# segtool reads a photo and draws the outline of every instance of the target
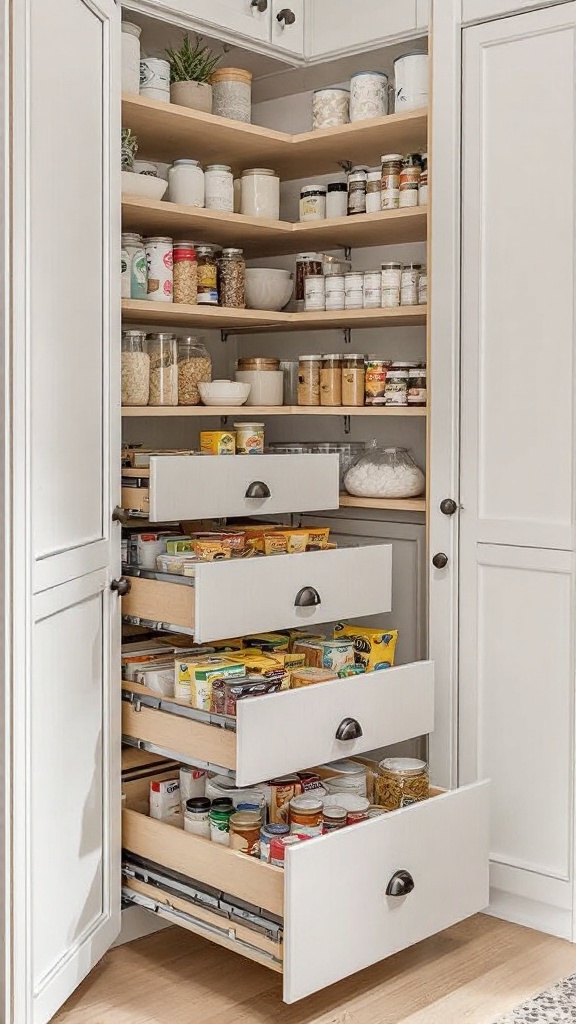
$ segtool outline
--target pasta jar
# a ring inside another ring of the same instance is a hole
[[[298,372],[298,405],[303,406],[320,406],[320,374],[322,359],[321,355],[302,355],[299,357]]]
[[[194,336],[178,338],[178,405],[183,406],[200,405],[200,398],[198,384],[211,382],[212,376],[212,365],[210,356],[204,345]]]
[[[200,836],[206,839],[210,839],[210,812],[211,802],[208,798],[202,797],[194,797],[186,801],[184,819],[184,831]]]
[[[354,272],[345,273],[345,309],[359,309],[363,308],[363,299],[364,277],[363,273]]]
[[[421,158],[422,164],[419,191],[418,202],[420,206],[426,206],[428,202],[428,156],[426,152]]]
[[[326,203],[326,218],[332,218],[343,217],[347,215],[347,183],[343,181],[337,181],[333,182],[329,182],[327,186]]]
[[[369,356],[365,365],[365,404],[368,406],[383,406],[385,403],[385,394],[386,382],[388,371],[391,365],[390,361],[382,360],[374,356]]]
[[[426,368],[421,367],[419,368],[411,368],[408,372],[408,405],[417,407],[420,406],[426,406],[427,402],[427,372]]]
[[[220,805],[219,801],[214,801],[209,813],[210,840],[226,846],[230,846],[230,820],[235,811],[229,800],[230,806]]]
[[[396,307],[400,305],[402,271],[402,263],[391,261],[381,264],[381,288],[382,296],[381,301],[382,307],[387,308]]]
[[[320,374],[320,404],[323,406],[340,406],[342,403],[342,356],[339,354],[330,354],[322,356],[322,360]]]
[[[227,248],[222,250],[218,265],[218,285],[219,303],[222,307],[235,308],[245,308],[245,273],[246,267],[242,249],[234,248]]]
[[[380,168],[373,168],[368,171],[366,189],[366,213],[380,212],[382,208],[381,191],[381,172]]]
[[[325,296],[325,306],[326,310],[343,310],[345,307],[345,277],[343,273],[336,275],[329,275],[324,278]]]
[[[194,243],[189,241],[179,241],[174,243],[173,250],[173,302],[180,303],[197,304],[198,272],[197,258]]]
[[[234,185],[231,167],[227,165],[213,164],[206,167],[204,174],[205,206],[208,209],[214,209],[229,212],[234,212]]]
[[[136,233],[123,233],[121,237],[122,247],[128,253],[130,290],[128,297],[135,299],[147,299],[148,270],[146,253],[142,237]]]
[[[362,214],[366,212],[367,170],[363,169],[353,168],[348,175],[348,215]]]
[[[427,267],[422,267],[419,277],[418,292],[418,304],[426,304],[428,300],[427,281]]]
[[[144,239],[144,243],[147,265],[147,299],[158,302],[173,302],[173,239],[166,237],[152,237]]]
[[[345,354],[343,358],[342,367],[342,406],[363,406],[365,395],[365,359],[364,355],[358,354]]]
[[[170,103],[170,66],[168,61],[159,58],[147,57],[140,60],[140,76],[139,91],[140,95],[156,101]]]
[[[422,268],[421,264],[411,263],[403,266],[401,276],[401,292],[400,301],[402,306],[418,304],[420,272]]]
[[[381,270],[376,271],[365,271],[363,278],[363,308],[380,308],[382,295]]]
[[[321,220],[326,218],[326,202],[327,190],[325,186],[315,185],[306,185],[301,188],[299,206],[299,219],[301,222],[316,221]]]
[[[290,833],[313,837],[322,834],[322,800],[309,795],[294,796],[290,801],[289,809],[290,825]]]
[[[212,87],[212,114],[247,123],[251,123],[251,97],[252,73],[244,69],[234,68],[221,68],[212,73],[210,83]]]
[[[251,168],[242,172],[241,185],[241,213],[248,216],[278,220],[280,199],[279,178],[274,170],[266,168]]]
[[[230,841],[230,847],[251,856],[260,857],[260,841],[261,817],[258,812],[244,810],[235,812],[229,819]]]
[[[397,407],[407,406],[408,402],[408,370],[404,369],[399,369],[391,368],[387,371],[385,387],[385,406]]]
[[[146,341],[146,349],[150,358],[150,386],[149,405],[154,406],[178,406],[178,364],[177,341],[173,334],[166,333],[150,334]]]
[[[428,765],[420,759],[393,757],[385,759],[379,763],[378,772],[375,779],[375,794],[377,803],[388,811],[398,809],[428,798],[429,794],[429,778]]]
[[[140,94],[140,65],[141,49],[140,44],[141,26],[128,22],[122,22],[121,63],[121,88],[123,93]]]
[[[386,154],[381,157],[381,202],[383,210],[398,208],[400,203],[400,176],[403,159],[401,154]]]
[[[325,278],[322,276],[307,276],[304,281],[304,307],[305,311],[316,311],[325,309]]]
[[[150,357],[145,349],[146,333],[136,330],[130,330],[122,333],[121,352],[121,396],[122,406],[147,406],[149,399],[150,377]]]
[[[266,863],[270,863],[270,849],[272,840],[280,838],[288,835],[290,831],[289,824],[271,823],[261,827],[260,834],[260,859]]]
[[[351,77],[350,88],[350,122],[376,118],[386,115],[388,111],[388,76],[381,72],[368,71],[357,73]]]
[[[264,454],[264,423],[260,422],[238,422],[233,424],[236,432],[236,454],[241,455]]]
[[[339,87],[329,87],[313,91],[312,112],[312,126],[313,130],[339,126],[349,123],[350,91]]]
[[[347,812],[345,808],[335,805],[328,805],[323,807],[322,833],[325,834],[338,829],[345,827],[347,823]]]
[[[419,206],[419,188],[421,177],[421,161],[419,155],[409,155],[403,161],[402,168],[400,173],[399,196],[399,207],[403,208]]]
[[[213,246],[196,246],[197,259],[198,287],[197,300],[198,304],[218,305],[218,285],[217,262],[215,256]]]
[[[198,208],[204,208],[205,198],[204,173],[199,161],[190,159],[175,160],[168,173],[170,202]]]
[[[321,255],[317,253],[301,253],[296,256],[296,270],[295,297],[296,311],[304,311],[305,289],[305,279],[309,276],[323,276],[323,260]]]

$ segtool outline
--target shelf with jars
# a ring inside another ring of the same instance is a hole
[[[342,417],[355,416],[390,417],[426,417],[426,407],[416,407],[338,406],[334,407],[320,406],[291,406],[287,405],[277,406],[199,406],[158,406],[122,407],[122,417],[216,417],[239,416],[338,416]]]

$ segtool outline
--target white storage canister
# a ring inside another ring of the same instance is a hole
[[[421,265],[416,263],[412,263],[403,266],[401,277],[401,298],[400,296],[401,305],[418,305],[419,284]]]
[[[280,203],[280,179],[274,170],[266,168],[251,168],[242,171],[241,188],[241,213],[248,216],[265,218],[278,220]]]
[[[351,77],[350,88],[350,121],[353,122],[380,117],[388,113],[388,76],[382,72],[366,71],[357,73]]]
[[[141,56],[140,43],[141,27],[129,22],[122,22],[121,59],[121,84],[122,92],[139,95],[140,90],[140,62]]]
[[[205,207],[209,209],[215,209],[227,212],[234,212],[234,182],[231,167],[227,165],[216,164],[207,166],[204,173]]]
[[[350,90],[340,87],[329,87],[322,89],[315,90],[313,94],[312,125],[313,130],[339,126],[349,122]]]
[[[204,179],[204,173],[199,161],[188,159],[180,159],[175,161],[169,171],[168,178],[169,182],[170,202],[200,208],[204,207],[204,196],[205,192]]]
[[[172,302],[173,282],[173,242],[171,238],[165,237],[151,237],[144,240],[148,272],[147,293],[147,299],[158,302]]]
[[[184,830],[188,832],[209,840],[211,838],[209,813],[211,804],[210,799],[200,796],[190,798],[182,803],[185,809],[184,814]]]
[[[234,68],[221,68],[212,73],[210,83],[212,87],[212,114],[246,123],[251,123],[251,95],[252,73],[244,69]]]
[[[363,308],[363,273],[351,272],[345,275],[345,309],[359,309]]]
[[[368,172],[367,176],[366,195],[366,213],[380,212],[382,207],[381,190],[381,167],[376,168],[371,168]]]
[[[395,112],[406,112],[426,107],[428,103],[429,72],[428,55],[420,52],[404,54],[394,60],[395,88]]]
[[[153,100],[170,103],[170,66],[168,61],[157,58],[147,57],[140,60],[140,95]]]
[[[346,181],[335,181],[328,183],[327,187],[326,202],[326,218],[332,218],[343,217],[347,215],[347,185]]]
[[[381,302],[382,293],[381,282],[381,270],[376,271],[367,271],[364,273],[363,286],[363,308],[381,308]]]
[[[345,279],[343,274],[341,275],[332,275],[324,277],[325,287],[325,306],[326,310],[341,310],[345,308]]]
[[[402,263],[392,261],[381,264],[381,270],[382,302],[382,307],[387,308],[398,307],[400,304],[401,282],[402,274]]]
[[[299,206],[299,219],[301,222],[316,221],[321,220],[326,218],[326,202],[327,190],[325,186],[317,185],[306,185],[301,188]]]
[[[305,311],[317,311],[325,309],[325,280],[324,276],[307,276],[304,281],[304,307]]]

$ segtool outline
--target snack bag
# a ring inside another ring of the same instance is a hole
[[[398,635],[398,630],[385,630],[359,626],[354,624],[340,623],[334,627],[334,638],[351,638],[354,643],[355,662],[364,666],[366,671],[373,671],[393,666]]]

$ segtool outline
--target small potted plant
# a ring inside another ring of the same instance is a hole
[[[212,86],[207,82],[221,58],[213,53],[207,46],[202,46],[200,37],[196,37],[196,45],[192,44],[188,35],[186,35],[180,49],[169,48],[165,51],[170,65],[171,85],[170,90],[171,102],[191,108],[210,113],[212,109]]]

